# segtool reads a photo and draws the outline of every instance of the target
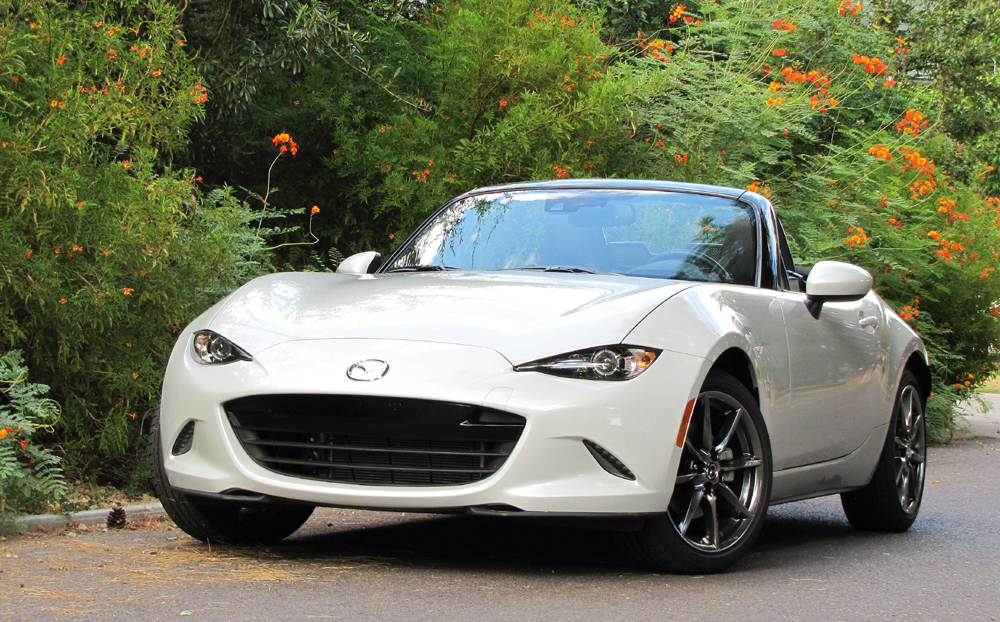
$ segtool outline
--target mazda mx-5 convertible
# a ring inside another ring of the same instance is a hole
[[[925,477],[924,407],[931,381],[922,341],[872,290],[871,274],[851,264],[823,260],[809,270],[795,267],[784,232],[768,199],[740,189],[653,181],[569,180],[490,187],[467,192],[440,208],[383,263],[374,251],[348,257],[334,273],[287,273],[258,277],[187,325],[171,354],[149,448],[155,484],[168,514],[187,533],[200,540],[238,543],[280,540],[300,528],[316,506],[560,520],[611,528],[640,563],[667,571],[704,573],[723,570],[746,554],[761,529],[768,505],[839,493],[848,519],[857,528],[901,532],[913,523],[920,505]]]

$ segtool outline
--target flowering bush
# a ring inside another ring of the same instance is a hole
[[[23,365],[21,354],[15,350],[0,356],[0,520],[22,511],[43,511],[67,492],[59,464],[60,458],[52,452],[36,444],[32,438],[36,431],[50,429],[59,416],[59,406],[52,400],[44,397],[48,390],[47,386],[26,382],[28,371]]]
[[[172,155],[185,146],[188,128],[201,114],[208,95],[184,54],[174,6],[139,2],[95,2],[80,6],[29,0],[0,17],[0,232],[0,340],[6,348],[23,350],[35,378],[48,384],[64,409],[54,431],[66,452],[65,465],[71,474],[126,479],[133,460],[127,451],[141,441],[143,413],[157,401],[166,357],[181,326],[267,260],[263,253],[251,254],[256,238],[244,226],[252,214],[222,189],[204,196],[192,171],[171,169]]]
[[[628,142],[619,129],[632,80],[627,74],[618,76],[611,61],[615,51],[601,42],[602,24],[600,14],[555,1],[504,0],[500,2],[444,2],[428,11],[422,31],[429,79],[413,106],[384,115],[372,129],[340,120],[334,143],[325,158],[326,169],[339,175],[345,184],[340,205],[350,211],[337,237],[348,237],[355,249],[392,247],[444,201],[472,187],[521,180],[621,174],[617,147]]]

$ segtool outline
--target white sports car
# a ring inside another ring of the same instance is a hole
[[[754,544],[769,505],[840,492],[850,523],[862,529],[906,530],[918,513],[925,477],[924,405],[932,382],[919,336],[871,291],[871,275],[851,264],[824,261],[807,270],[796,268],[772,205],[761,195],[739,189],[653,181],[573,180],[481,188],[459,196],[432,215],[385,263],[373,251],[351,256],[333,273],[284,273],[257,278],[214,306],[184,329],[170,357],[149,450],[157,491],[167,512],[183,530],[202,541],[279,541],[300,527],[316,506],[452,513],[576,521],[617,530],[628,551],[646,565],[677,572],[713,573],[734,564]]]

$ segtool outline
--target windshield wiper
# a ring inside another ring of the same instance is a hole
[[[552,266],[550,267],[531,267],[509,268],[500,269],[506,271],[518,270],[531,271],[554,272],[562,273],[585,274],[598,274],[611,275],[619,273],[600,272],[578,267],[570,267]]]
[[[419,272],[442,271],[448,271],[461,270],[458,268],[440,265],[417,265],[413,266],[393,267],[384,272]]]

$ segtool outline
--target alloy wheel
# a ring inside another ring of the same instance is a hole
[[[914,513],[918,507],[924,485],[926,444],[924,418],[921,401],[913,386],[909,385],[904,388],[899,398],[895,420],[894,459],[896,489],[901,508],[909,515]]]
[[[672,525],[687,544],[704,553],[718,553],[734,547],[748,532],[754,517],[767,506],[763,495],[765,472],[761,439],[752,417],[734,397],[722,392],[709,391],[699,394],[688,430],[674,491],[667,513]]]

